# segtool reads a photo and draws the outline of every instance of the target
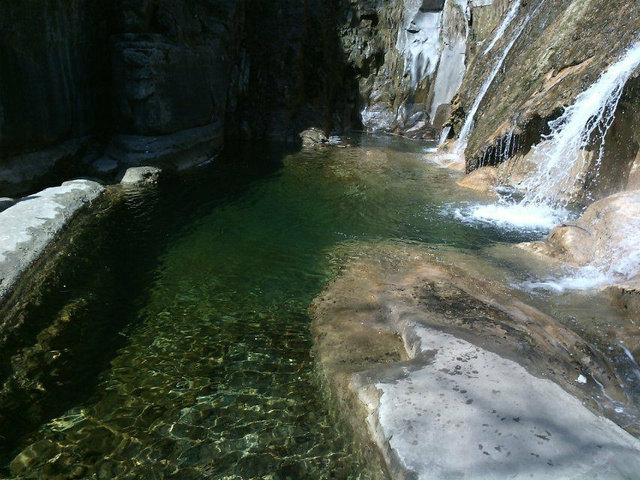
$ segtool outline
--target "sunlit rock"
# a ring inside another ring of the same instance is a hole
[[[494,167],[482,167],[482,168],[475,170],[458,181],[458,185],[467,188],[487,194],[495,195],[495,188],[499,183],[499,176],[498,169]]]
[[[322,377],[341,403],[344,416],[354,424],[366,422],[369,436],[376,442],[393,479],[407,478],[430,479],[451,478],[484,479],[502,475],[512,478],[573,478],[586,480],[599,476],[610,479],[631,478],[640,467],[640,442],[594,410],[588,392],[601,385],[608,398],[626,404],[612,365],[584,339],[535,308],[509,296],[504,287],[485,280],[481,270],[458,253],[429,253],[419,248],[389,246],[360,246],[343,268],[341,275],[319,295],[312,306],[316,357]]]
[[[626,285],[624,289],[627,293],[634,290],[636,284],[640,285],[640,253],[637,247],[640,240],[640,189],[615,194],[593,203],[577,221],[562,224],[553,229],[544,242],[536,242],[524,245],[525,249],[584,268],[583,274],[589,276],[592,287],[604,287],[617,284]]]

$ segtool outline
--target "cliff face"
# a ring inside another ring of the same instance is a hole
[[[222,143],[223,124],[226,111],[227,92],[234,55],[233,48],[244,13],[241,2],[225,1],[220,2],[151,0],[138,1],[115,0],[111,42],[111,74],[113,85],[112,107],[113,131],[114,135],[106,152],[110,158],[124,164],[156,163],[170,162],[177,167],[203,160],[215,153]]]
[[[514,42],[479,107],[466,150],[467,166],[470,170],[482,165],[493,165],[514,157],[523,158],[548,130],[548,121],[558,117],[566,106],[573,104],[579,94],[585,90],[638,39],[640,20],[637,3],[633,0],[537,0],[523,3],[517,16],[496,47],[489,55],[477,55],[468,67],[456,101],[452,122],[458,131],[492,68],[499,63],[507,45]],[[638,142],[632,126],[638,124],[637,111],[637,80],[632,79],[627,86],[617,110],[614,123],[605,140],[606,145],[600,179],[595,195],[599,196],[623,187],[629,176],[629,169],[638,152]],[[593,149],[597,148],[602,139],[593,137]],[[595,179],[587,178],[586,183],[592,186]]]
[[[0,2],[0,195],[13,194],[14,184],[27,183],[65,161],[71,161],[86,152],[87,142],[86,136],[102,131],[106,126],[105,113],[109,96],[108,64],[103,61],[108,55],[107,9],[102,3],[85,0],[69,2],[25,0],[20,2]]]
[[[496,18],[486,16],[474,26],[471,21],[476,8],[473,3],[465,0],[396,0],[389,2],[366,0],[352,2],[345,8],[340,34],[341,41],[349,63],[354,68],[358,81],[361,100],[360,110],[363,125],[370,130],[379,130],[421,138],[433,138],[441,127],[449,112],[448,107],[461,82],[464,73],[468,39],[482,34]],[[491,8],[499,8],[499,1]]]
[[[105,100],[108,95],[107,71],[104,60],[108,52],[107,48],[106,11],[99,3],[86,0],[69,2],[25,0],[20,2],[0,2],[0,147],[4,155],[22,152],[25,148],[34,149],[48,146],[73,137],[80,137],[94,132],[102,126]]]
[[[57,2],[18,1],[0,4],[0,194],[11,195],[48,182],[47,174],[114,172],[127,165],[154,164],[182,168],[212,157],[219,149],[225,137],[294,139],[299,131],[312,125],[338,131],[356,126],[419,138],[436,138],[447,123],[458,133],[469,111],[477,108],[466,152],[469,169],[500,162],[517,153],[523,156],[545,133],[548,120],[558,116],[634,39],[640,23],[635,0],[288,0],[273,2],[265,0],[126,0]],[[623,149],[621,160],[607,152],[604,164],[632,164],[638,149],[634,138],[632,148],[623,141],[625,125],[635,124],[634,89],[630,85],[608,142]],[[609,185],[624,183],[631,173],[626,166]]]
[[[98,171],[109,172],[128,165],[153,164],[182,168],[212,157],[222,145],[224,134],[237,137],[290,139],[310,124],[338,130],[359,123],[356,106],[359,102],[357,85],[343,58],[336,27],[340,10],[337,1],[305,0],[270,1],[214,0],[115,0],[99,3],[86,1],[68,2],[4,2],[0,7],[0,175],[0,194],[10,195],[33,188],[58,170],[86,171],[79,161],[93,162]]]

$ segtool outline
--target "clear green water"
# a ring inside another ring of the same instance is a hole
[[[130,192],[114,212],[88,229],[78,241],[60,274],[51,282],[40,303],[26,313],[43,330],[69,303],[83,305],[81,318],[66,339],[74,346],[67,351],[62,345],[60,371],[42,380],[50,394],[41,404],[20,406],[4,424],[7,439],[13,426],[20,426],[4,450],[4,477],[23,478],[185,479],[198,478],[235,479],[366,479],[370,476],[345,432],[332,420],[322,395],[314,381],[307,305],[340,268],[331,252],[342,243],[392,241],[444,244],[474,249],[491,242],[523,240],[501,236],[500,232],[466,226],[441,214],[443,203],[462,199],[454,173],[424,164],[420,156],[424,145],[388,138],[362,137],[354,148],[292,154],[273,148],[227,154],[212,165],[146,194]],[[31,336],[43,341],[36,327]]]

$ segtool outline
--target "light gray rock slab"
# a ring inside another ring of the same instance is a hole
[[[0,213],[0,301],[4,300],[14,287],[19,278],[44,251],[79,210],[88,205],[104,191],[104,187],[95,182],[84,180],[74,180],[23,198],[14,205]]]
[[[416,324],[410,332],[418,337],[418,347],[415,358],[404,367],[380,375],[374,386],[380,395],[377,406],[371,399],[370,389],[360,387],[360,397],[370,410],[369,422],[376,441],[384,453],[394,477],[426,480],[455,479],[481,480],[512,479],[637,480],[640,476],[640,442],[611,421],[594,413],[552,381],[533,376],[520,365],[451,335]]]

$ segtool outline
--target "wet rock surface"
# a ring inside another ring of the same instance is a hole
[[[498,62],[506,44],[513,40],[522,22],[528,22],[505,60],[499,73],[491,85],[475,117],[475,124],[466,152],[469,169],[502,162],[515,154],[520,157],[541,140],[542,135],[549,133],[547,120],[558,117],[562,112],[562,106],[568,106],[637,40],[635,36],[640,24],[636,3],[632,0],[603,1],[599,0],[573,0],[559,1],[538,0],[523,3],[518,15],[489,55],[478,55],[470,62],[454,105],[453,123],[460,125],[492,67]],[[617,112],[616,120],[606,139],[609,148],[601,167],[605,178],[600,180],[598,185],[589,185],[594,179],[587,179],[587,184],[599,196],[611,193],[622,186],[638,150],[638,142],[634,139],[629,143],[629,128],[637,123],[636,109],[631,107],[637,102],[637,79],[632,79],[627,86]],[[593,143],[596,149],[601,140],[596,133]],[[602,15],[611,8],[615,15]],[[610,36],[612,31],[617,31],[620,35]]]
[[[630,280],[636,275],[638,268],[637,248],[634,239],[640,235],[640,191],[634,190],[615,194],[593,203],[585,211],[575,222],[568,222],[553,229],[544,242],[524,245],[529,248],[565,262],[580,266],[592,266],[611,276],[613,282],[617,276],[620,281]]]
[[[494,167],[482,167],[472,172],[458,181],[458,185],[462,187],[467,188],[489,194],[495,194],[495,188],[499,183],[499,175],[498,170]]]
[[[341,43],[349,65],[354,69],[362,102],[360,106],[363,126],[372,130],[397,133],[413,138],[435,138],[451,111],[451,101],[461,84],[466,62],[475,54],[475,41],[482,42],[500,21],[508,6],[507,1],[473,2],[451,0],[428,2],[418,0],[383,2],[375,0],[352,2],[349,9],[345,8],[340,33]]]
[[[301,138],[303,148],[313,148],[318,146],[327,145],[329,142],[327,135],[320,129],[314,127],[309,129],[305,130],[299,134],[300,140]]]
[[[495,478],[502,475],[522,478],[633,478],[640,464],[640,442],[605,417],[596,399],[599,381],[608,395],[629,404],[611,361],[592,344],[547,315],[513,297],[494,282],[478,280],[478,272],[462,270],[436,260],[443,255],[411,247],[390,245],[363,248],[350,255],[342,274],[313,303],[316,360],[329,388],[337,391],[355,418],[351,421],[368,424],[368,435],[373,438],[384,456],[392,478]]]
[[[14,287],[18,279],[44,251],[77,212],[88,205],[104,191],[103,187],[95,182],[84,180],[65,182],[62,186],[50,188],[33,195],[21,199],[16,204],[0,213],[0,284],[0,301],[4,300]]]

